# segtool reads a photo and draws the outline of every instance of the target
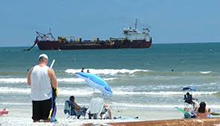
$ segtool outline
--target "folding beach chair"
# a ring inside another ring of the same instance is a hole
[[[80,110],[75,110],[74,107],[69,100],[66,100],[65,103],[64,110],[64,114],[68,115],[67,119],[68,118],[71,117],[76,118],[76,116],[78,120],[80,117],[80,116],[84,116],[84,119],[86,114],[87,108],[84,107]]]
[[[89,115],[89,119],[91,119],[93,116],[93,119],[97,119],[98,115],[100,115],[101,112],[103,108],[104,104],[104,100],[101,98],[92,98],[90,102],[89,108],[88,112],[89,110],[89,114],[87,115]]]

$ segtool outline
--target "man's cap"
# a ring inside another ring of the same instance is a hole
[[[48,59],[48,56],[46,54],[42,54],[38,56],[40,57],[37,59],[43,58]]]

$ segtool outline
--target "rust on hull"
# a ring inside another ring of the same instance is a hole
[[[129,40],[119,41],[113,42],[115,41],[109,42],[105,41],[97,42],[83,43],[85,42],[80,43],[74,42],[70,42],[62,43],[59,41],[40,41],[36,40],[35,43],[37,43],[38,46],[40,50],[68,50],[85,49],[110,49],[127,48],[149,48],[151,46],[152,42],[151,41],[139,40],[135,40],[131,41]]]

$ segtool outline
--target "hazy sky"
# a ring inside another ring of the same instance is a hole
[[[0,46],[30,46],[34,43],[35,37],[35,31],[47,32],[50,27],[54,35],[68,36],[71,35],[88,39],[91,39],[95,36],[104,39],[109,39],[109,37],[122,37],[122,29],[134,24],[136,18],[139,23],[138,28],[141,29],[144,27],[150,28],[153,39],[153,43],[178,43],[201,42],[220,42],[220,0],[0,0]]]

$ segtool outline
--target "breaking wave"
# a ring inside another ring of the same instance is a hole
[[[113,89],[113,95],[117,95],[121,96],[126,95],[182,95],[186,93],[184,92],[165,91],[143,92],[121,91],[117,91]],[[91,95],[93,94],[93,90],[89,87],[83,88],[65,88],[61,87],[60,89],[59,87],[59,95],[67,96],[71,95],[82,96],[86,96]],[[4,87],[0,87],[0,94],[30,94],[31,89],[29,88],[22,88]],[[217,93],[218,92],[207,92],[199,91],[197,92],[193,92],[193,95],[213,95]],[[97,90],[96,91],[97,93]]]
[[[114,95],[184,95],[185,93],[186,92],[181,92],[167,91],[156,91],[152,92],[154,91],[150,92],[133,92],[121,91],[117,91],[119,92],[114,92]],[[202,92],[193,92],[193,95],[212,95],[218,92],[204,92],[200,91]]]
[[[90,72],[94,74],[105,74],[109,75],[122,74],[133,74],[139,72],[148,72],[151,70],[137,69],[132,70],[126,69],[89,69]],[[81,71],[81,69],[67,69],[65,72],[74,74],[75,73]]]
[[[151,75],[156,76],[154,75],[165,76],[180,76],[184,75],[193,76],[202,76],[213,75],[217,74],[211,71],[158,71],[143,69],[89,69],[90,72],[94,74],[101,75],[132,75]],[[68,69],[64,71],[67,73],[74,74],[77,72],[81,71],[81,69]],[[87,69],[83,70],[86,71],[87,71]]]
[[[0,78],[0,83],[27,83],[27,79],[25,78]],[[74,83],[75,82],[84,82],[84,80],[80,78],[58,78],[57,81],[60,82]],[[109,80],[113,80],[116,78],[104,78],[104,80],[109,81]]]
[[[209,74],[213,71],[200,71],[201,74]]]
[[[183,108],[184,106],[185,105],[175,104],[177,105],[165,104],[140,104],[128,103],[124,103],[112,102],[112,106],[122,107],[141,108],[164,108],[162,109],[167,108],[171,108],[175,109],[175,107]],[[209,105],[206,107],[210,108],[214,108],[219,109],[219,105]]]

